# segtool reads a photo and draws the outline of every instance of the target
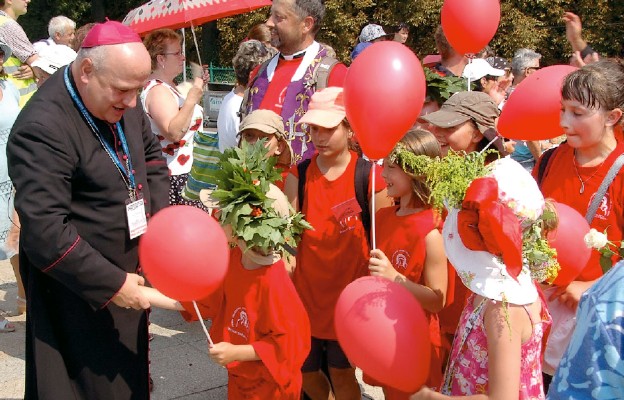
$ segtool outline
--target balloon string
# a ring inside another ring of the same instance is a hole
[[[376,212],[375,199],[376,189],[375,185],[376,181],[376,161],[373,161],[372,168],[372,191],[371,200],[372,204],[371,217],[371,231],[370,233],[371,237],[372,249],[376,249],[376,218],[375,216]]]
[[[470,92],[471,90],[471,78],[470,74],[471,73],[467,74],[467,91]],[[468,57],[468,67],[472,62],[472,57]],[[470,69],[469,70],[470,72]]]
[[[483,149],[479,151],[479,154],[481,154],[487,150],[499,137],[497,134],[492,140],[488,142],[488,143]]]
[[[209,343],[210,347],[214,346],[214,344],[209,334],[202,317],[198,307],[196,301],[192,301],[193,305],[202,327],[205,334]]]

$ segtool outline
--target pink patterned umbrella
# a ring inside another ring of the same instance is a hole
[[[152,0],[133,10],[124,18],[123,23],[134,29],[140,35],[156,29],[165,28],[175,29],[193,26],[198,26],[210,21],[247,12],[262,7],[272,5],[272,0]]]

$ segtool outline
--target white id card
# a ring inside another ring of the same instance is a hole
[[[134,201],[127,200],[126,205],[126,209],[129,231],[130,239],[133,239],[141,235],[146,232],[147,228],[147,222],[143,197],[141,195],[138,200]]]

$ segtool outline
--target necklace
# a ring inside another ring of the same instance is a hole
[[[585,183],[592,179],[601,168],[605,162],[606,158],[605,159],[588,178],[584,180],[582,179],[578,169],[576,158],[576,152],[574,151],[573,159],[573,163],[576,174],[581,184],[580,191],[579,189],[579,194],[583,194],[585,190]]]

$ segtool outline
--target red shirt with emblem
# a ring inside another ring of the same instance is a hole
[[[301,368],[310,350],[310,328],[307,314],[281,260],[272,265],[252,270],[245,269],[241,263],[242,251],[237,247],[231,251],[229,268],[221,291],[203,300],[197,302],[203,317],[214,316],[211,331],[215,343],[223,341],[238,345],[252,345],[259,357],[260,361],[233,362],[227,365],[228,373],[228,399],[284,399],[299,400],[302,386]],[[192,303],[184,303],[185,310],[182,314],[187,320],[196,319]]]
[[[273,76],[259,107],[261,109],[269,109],[281,115],[281,111],[285,96],[286,89],[290,83],[292,78],[304,58],[300,57],[291,60],[279,59]],[[347,70],[347,67],[343,64],[339,63],[334,66],[331,71],[328,78],[327,86],[333,86],[342,87]],[[252,79],[258,73],[259,66],[251,74]]]
[[[302,213],[314,229],[305,231],[298,247],[296,267],[293,276],[293,281],[310,317],[312,336],[320,339],[337,340],[334,325],[334,310],[338,297],[345,287],[356,279],[368,274],[369,248],[361,218],[361,210],[355,196],[355,168],[358,155],[350,151],[351,161],[341,176],[332,181],[327,180],[317,166],[318,153],[314,155],[307,170]],[[385,188],[385,183],[380,174],[381,168],[376,167],[376,193]],[[293,167],[290,172],[298,178],[297,168]],[[369,178],[369,192],[372,188],[371,180],[373,169]]]
[[[624,152],[624,143],[619,142],[616,148],[607,158],[603,164],[595,167],[577,167],[579,173],[584,181],[584,192],[580,193],[581,183],[574,166],[574,150],[566,143],[560,145],[552,156],[549,161],[542,180],[541,190],[545,197],[570,206],[584,217],[594,196],[605,176],[617,157]],[[622,240],[624,227],[624,167],[619,172],[607,191],[590,226],[600,232],[606,231],[609,240],[618,243]],[[599,263],[600,253],[592,250],[591,258],[577,280],[582,281],[589,281],[601,277],[603,273]],[[539,162],[532,173],[537,176]]]
[[[426,256],[426,248],[425,237],[432,231],[438,229],[441,222],[440,218],[435,216],[434,212],[430,209],[403,216],[397,216],[398,206],[380,209],[376,214],[377,222],[377,247],[384,252],[396,270],[412,282],[424,285],[423,273]],[[432,354],[429,379],[426,384],[430,387],[438,386],[442,378],[442,362],[440,350],[441,344],[440,328],[437,314],[425,312],[429,320],[429,329],[432,346]],[[385,388],[386,399],[408,399],[410,394],[401,392],[392,388]],[[380,385],[369,378],[365,378],[373,384]]]

